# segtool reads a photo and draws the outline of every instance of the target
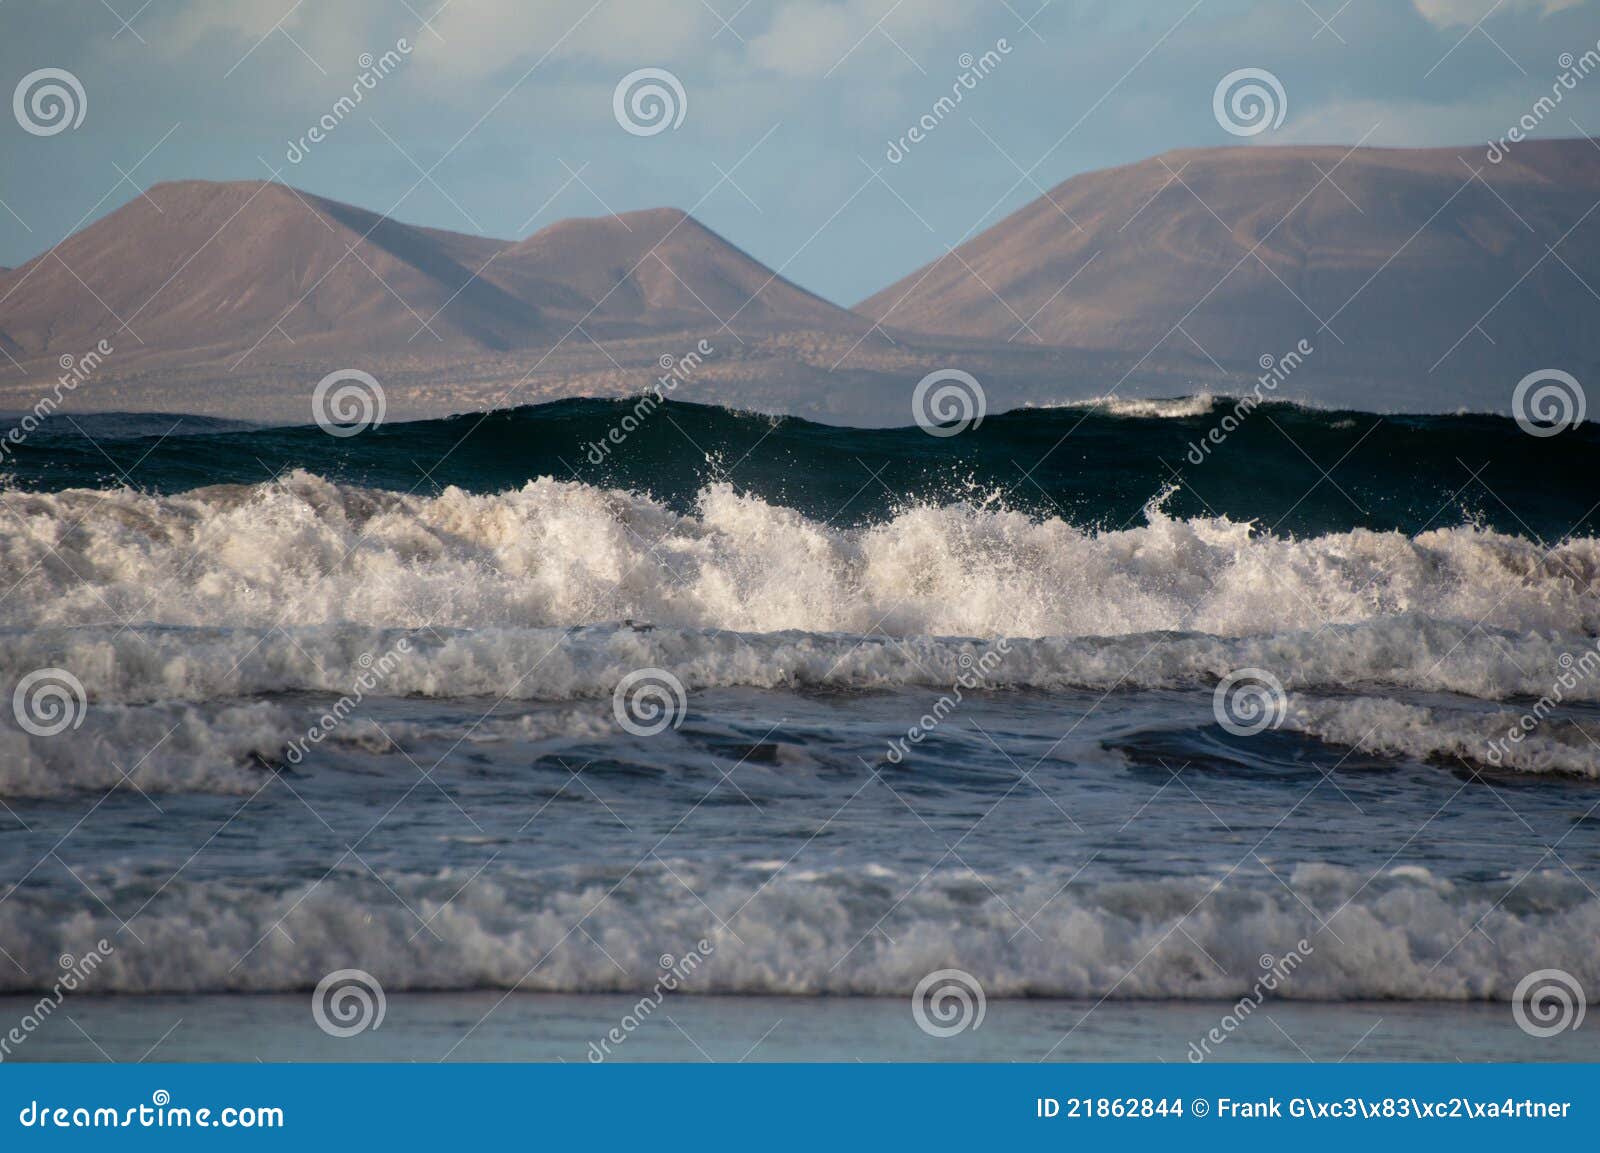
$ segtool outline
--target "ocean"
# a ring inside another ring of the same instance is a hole
[[[759,1055],[934,1059],[1196,1059],[1190,1045],[1222,1029],[1202,1056],[1600,1059],[1593,1026],[1545,1038],[1525,1027],[1528,980],[1600,990],[1600,525],[1594,425],[1534,437],[1503,416],[1378,415],[1265,404],[1218,431],[1232,400],[1193,398],[1013,410],[951,435],[835,427],[672,402],[640,415],[632,401],[580,401],[373,428],[348,436],[167,415],[56,418],[5,452],[0,551],[0,897],[0,1026],[21,1015],[91,951],[105,957],[7,1059],[84,1058],[86,1037],[171,1056],[526,1057],[574,1060],[739,1054],[771,1025]],[[337,1036],[352,1001],[327,1000],[329,975],[355,973],[361,1039]]]

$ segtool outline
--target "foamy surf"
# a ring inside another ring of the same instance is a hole
[[[1595,780],[1600,778],[1600,546],[1585,527],[1592,496],[1551,487],[1588,453],[1585,440],[1532,445],[1496,418],[1376,418],[1277,406],[1242,425],[1201,467],[1177,462],[1222,409],[1202,398],[999,416],[955,439],[909,430],[839,430],[677,407],[598,466],[585,456],[621,412],[592,402],[491,415],[428,491],[408,491],[465,429],[446,420],[334,439],[316,430],[210,432],[203,456],[139,427],[96,445],[159,478],[147,490],[97,484],[105,459],[71,444],[25,445],[0,547],[0,689],[47,672],[66,688],[66,714],[32,719],[0,706],[0,840],[23,881],[0,895],[0,934],[19,963],[0,990],[37,987],[58,953],[116,940],[100,991],[139,993],[303,990],[332,969],[365,965],[388,989],[633,991],[664,953],[714,946],[695,992],[904,996],[932,968],[964,968],[993,996],[1228,998],[1248,988],[1263,955],[1310,950],[1282,997],[1503,1000],[1529,970],[1557,965],[1593,981]],[[661,687],[654,724],[635,724],[622,690],[645,675]],[[1452,471],[1494,449],[1491,501]],[[1229,712],[1229,687],[1263,685],[1253,717]]]
[[[717,482],[699,489],[690,515],[638,494],[545,478],[493,496],[450,489],[431,497],[363,489],[297,473],[273,485],[201,489],[176,497],[121,490],[15,494],[7,500],[19,526],[0,540],[0,567],[18,576],[0,607],[0,621],[20,629],[95,622],[260,628],[330,624],[441,629],[583,625],[629,617],[684,629],[982,637],[1111,636],[1169,630],[1232,636],[1312,630],[1410,613],[1519,631],[1600,632],[1600,542],[1578,537],[1549,548],[1523,538],[1466,526],[1433,529],[1414,537],[1362,529],[1299,539],[1222,518],[1174,519],[1152,502],[1142,525],[1116,530],[1088,529],[986,503],[911,507],[868,527],[840,528]]]
[[[1246,994],[1268,959],[1297,952],[1297,965],[1277,995],[1294,1000],[1506,1000],[1530,966],[1561,966],[1587,984],[1600,980],[1593,940],[1600,931],[1600,908],[1571,876],[1549,869],[1528,878],[1513,910],[1496,909],[1494,885],[1458,885],[1415,868],[1365,872],[1315,862],[1282,867],[1282,885],[1258,866],[1237,874],[1065,885],[1070,872],[944,870],[925,878],[893,868],[708,868],[692,859],[669,859],[627,873],[590,866],[472,879],[469,869],[393,873],[382,882],[357,867],[340,869],[319,883],[174,883],[156,892],[164,876],[93,876],[96,888],[133,917],[137,942],[100,909],[59,906],[27,894],[0,905],[0,929],[22,969],[50,973],[58,956],[87,938],[116,937],[120,945],[95,979],[99,991],[127,994],[309,990],[331,969],[355,965],[370,972],[386,990],[516,989],[526,992],[639,992],[649,989],[665,955],[676,956],[704,941],[706,959],[683,985],[684,994],[859,995],[901,997],[931,970],[959,964],[992,996],[1226,1001]],[[30,988],[17,969],[0,969],[0,993]],[[875,925],[888,902],[903,894],[888,924]],[[1493,939],[1475,928],[1493,915]]]

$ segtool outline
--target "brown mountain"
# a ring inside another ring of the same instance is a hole
[[[731,326],[764,325],[827,329],[863,327],[849,313],[791,284],[678,209],[663,208],[598,218],[563,220],[500,252],[484,275],[520,298],[553,311],[584,313],[593,307],[595,323],[701,324],[713,315]]]
[[[185,366],[363,356],[378,360],[455,359],[524,348],[547,348],[578,321],[595,335],[617,337],[698,325],[743,324],[861,331],[865,326],[852,314],[795,287],[681,212],[666,209],[556,224],[519,243],[416,227],[271,182],[188,182],[159,184],[33,261],[0,277],[0,328],[13,354],[24,361],[80,353],[105,336],[116,346],[118,369],[152,361]]]
[[[1448,401],[1453,380],[1514,381],[1538,367],[1592,368],[1600,358],[1600,326],[1594,323],[1600,280],[1600,148],[1588,139],[1520,144],[1498,165],[1486,163],[1483,148],[1415,150],[1329,147],[1250,147],[1176,151],[1130,166],[1073,177],[939,260],[865,300],[856,311],[890,326],[1005,342],[1062,345],[1151,359],[1199,353],[1245,373],[1263,355],[1279,355],[1304,337],[1315,347],[1315,371],[1388,382]]]

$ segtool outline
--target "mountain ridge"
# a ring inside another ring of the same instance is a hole
[[[1551,355],[1588,366],[1600,359],[1594,326],[1583,319],[1596,297],[1574,270],[1600,263],[1600,217],[1588,215],[1600,199],[1600,148],[1587,139],[1520,144],[1499,166],[1485,163],[1482,149],[1396,149],[1309,145],[1175,150],[1136,163],[1073,176],[943,256],[858,303],[856,311],[891,328],[999,341],[1037,343],[1147,356],[1179,342],[1233,369],[1311,339],[1322,366],[1352,374],[1431,375],[1435,370],[1523,375]],[[1561,244],[1558,260],[1545,248]]]

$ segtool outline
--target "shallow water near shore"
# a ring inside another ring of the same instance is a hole
[[[636,1009],[629,996],[412,994],[391,1003],[380,1029],[346,1039],[325,1036],[312,1022],[307,997],[280,995],[85,999],[18,1049],[12,1060],[47,1061],[566,1061],[752,1061],[1125,1061],[1190,1063],[1198,1052],[1206,1062],[1517,1061],[1600,1061],[1600,1032],[1587,1027],[1549,1039],[1532,1038],[1517,1028],[1506,1005],[1449,1005],[1390,1002],[1265,1005],[1206,1052],[1198,1047],[1235,1006],[1218,1002],[1176,1003],[1037,1000],[989,1002],[982,1026],[948,1038],[930,1037],[917,1028],[905,998],[673,997],[614,1044],[606,1036]],[[26,1009],[17,998],[0,998],[0,1019],[10,1019]]]

